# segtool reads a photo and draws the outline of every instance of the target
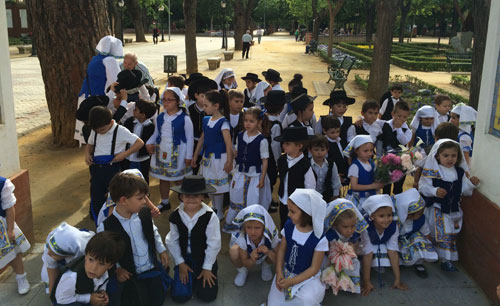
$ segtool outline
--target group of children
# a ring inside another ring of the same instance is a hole
[[[278,71],[270,69],[262,73],[266,82],[251,72],[242,78],[247,86],[244,92],[237,91],[234,70],[224,69],[215,82],[202,74],[192,74],[186,81],[180,76],[172,76],[159,99],[164,109],[159,113],[155,103],[136,97],[137,101],[128,101],[126,90],[114,97],[115,105],[126,106],[130,117],[115,121],[112,107],[94,106],[89,110],[88,123],[92,129],[87,144],[85,158],[91,173],[91,217],[96,223],[98,235],[63,223],[48,235],[43,258],[42,278],[46,283],[54,305],[161,305],[170,287],[173,301],[184,302],[195,296],[204,301],[216,300],[218,288],[217,256],[221,248],[221,231],[232,234],[229,249],[230,260],[237,270],[234,285],[244,287],[250,266],[261,265],[261,277],[265,282],[273,279],[273,264],[275,273],[267,305],[319,305],[323,299],[326,286],[333,286],[321,276],[334,249],[330,245],[336,241],[349,243],[356,255],[351,268],[345,271],[353,284],[351,292],[366,295],[374,289],[370,276],[371,266],[380,274],[384,267],[393,267],[395,289],[408,289],[401,281],[399,264],[414,266],[418,276],[428,277],[423,262],[440,260],[443,271],[456,271],[453,261],[459,260],[455,242],[462,225],[461,195],[470,195],[480,181],[469,173],[468,161],[472,154],[474,110],[466,105],[451,106],[450,97],[437,95],[434,106],[425,106],[418,110],[409,127],[406,123],[410,114],[409,104],[401,100],[402,87],[394,85],[381,107],[377,102],[366,101],[362,106],[361,117],[356,120],[344,115],[354,99],[347,96],[345,91],[333,91],[323,104],[330,107],[329,113],[316,119],[314,112],[314,98],[308,95],[299,75],[295,75],[286,94],[279,84],[282,80]],[[392,186],[376,182],[374,155],[379,156],[418,144],[424,157],[415,173],[414,188],[403,192],[404,176]],[[17,229],[13,221],[12,184],[3,181],[1,218],[7,227],[8,245]],[[28,240],[16,237],[11,260],[18,276],[19,294],[29,290],[19,254],[29,247]],[[169,216],[170,228],[164,242],[152,218],[171,208],[169,197],[171,189],[179,195],[180,204]],[[148,199],[149,175],[160,180],[161,203],[157,206]],[[174,261],[173,281],[169,275],[167,248]],[[275,224],[270,214],[279,210],[280,230]],[[272,198],[274,186],[278,195],[277,203]],[[204,203],[208,196],[212,205]],[[224,215],[225,202],[229,207]]]

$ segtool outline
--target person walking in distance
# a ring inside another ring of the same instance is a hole
[[[242,37],[243,46],[242,53],[242,58],[245,58],[245,53],[246,55],[246,59],[248,59],[249,52],[251,44],[253,39],[251,35],[250,34],[250,30],[247,30],[245,34]]]

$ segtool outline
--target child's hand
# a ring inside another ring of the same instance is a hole
[[[447,194],[447,191],[446,190],[442,188],[438,188],[436,192],[436,196],[440,198],[444,198]]]
[[[265,184],[265,176],[261,177],[259,180],[259,185],[258,183],[257,188],[263,188]]]
[[[160,256],[161,262],[163,267],[166,268],[168,267],[168,260],[169,262],[167,251],[165,251],[160,254]]]
[[[114,82],[110,85],[110,89],[113,93],[115,90],[116,85],[120,84],[118,82]]]
[[[279,284],[278,284],[281,289],[286,289],[292,286],[293,285],[291,279],[289,278],[286,279],[284,278],[279,281]]]
[[[93,163],[93,159],[92,155],[88,154],[86,154],[85,157],[85,164],[86,162],[87,166],[91,166]]]
[[[232,161],[227,161],[224,166],[224,169],[223,170],[227,173],[229,174],[231,171],[233,167],[233,165]]]
[[[264,245],[262,245],[257,248],[258,253],[261,253],[265,255],[268,255],[269,251],[268,247]]]
[[[197,158],[192,157],[194,158],[191,160],[191,167],[193,168],[197,168],[198,166],[196,162]]]
[[[185,159],[186,168],[187,166],[188,168],[191,164],[192,160],[190,159]]]
[[[90,299],[90,304],[93,305],[99,306],[104,305],[106,305],[108,300],[107,295],[105,292],[101,291],[102,292],[92,293]]]
[[[370,281],[367,282],[363,282],[363,285],[361,289],[361,295],[363,296],[367,296],[371,293],[369,292],[376,290]]]
[[[12,230],[8,230],[7,232],[8,236],[8,238],[11,244],[14,244],[15,240],[15,236],[13,228]]]
[[[127,156],[127,153],[126,152],[122,152],[117,154],[116,154],[113,159],[112,162],[120,162],[124,160]]]
[[[146,148],[147,152],[151,155],[154,154],[156,145],[154,144],[146,144]]]
[[[161,215],[161,213],[159,209],[155,206],[151,207],[150,206],[151,215],[154,219],[155,218]]]
[[[121,89],[120,92],[121,100],[123,100],[127,101],[128,97],[127,90],[125,89]]]
[[[363,122],[363,118],[359,116],[358,117],[357,119],[354,123],[354,125],[358,127],[362,127]]]
[[[253,250],[250,255],[250,259],[254,262],[256,262],[257,261],[259,256],[257,247],[256,249]]]
[[[392,285],[392,289],[406,290],[408,290],[408,286],[405,284],[400,282],[396,282]]]
[[[280,283],[284,278],[283,274],[280,272],[281,273],[276,273],[276,286],[279,291],[282,291],[282,289],[279,284],[280,284]]]
[[[188,280],[189,280],[188,273],[189,272],[193,273],[193,271],[186,263],[183,263],[179,264],[179,277],[182,284],[187,284]]]
[[[382,189],[384,187],[384,183],[379,182],[375,182],[374,185],[375,188],[373,189]]]
[[[480,182],[480,181],[476,176],[472,176],[471,178],[470,176],[470,180],[473,185],[477,186]]]
[[[211,289],[215,284],[215,279],[217,279],[217,277],[211,272],[213,271],[203,269],[199,276],[198,275],[197,279],[202,279],[203,281],[203,288],[205,288],[205,284],[207,284]]]
[[[130,279],[132,275],[132,274],[125,269],[120,267],[116,269],[116,275],[119,282],[124,282]]]

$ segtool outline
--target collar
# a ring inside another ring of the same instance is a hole
[[[319,168],[322,168],[327,167],[328,163],[326,159],[327,158],[324,158],[322,166],[321,166],[314,161],[314,158],[311,158],[311,165],[315,165]]]
[[[126,218],[122,216],[118,213],[116,209],[113,210],[113,214],[120,222],[121,223],[123,221],[130,221],[134,219],[139,218],[138,213],[136,213],[132,214],[130,218]]]
[[[142,123],[137,119],[135,117],[133,123],[136,124],[143,125],[141,126],[146,126],[150,124],[152,124],[152,123],[151,119],[147,119],[143,122]]]
[[[328,141],[334,143],[332,142],[339,143],[340,143],[341,139],[341,137],[337,137],[337,139],[333,140],[335,139],[332,139],[325,135],[325,137],[326,137]]]
[[[269,122],[270,121],[274,121],[280,118],[279,117],[279,116],[272,115],[268,115]]]
[[[164,112],[166,116],[174,117],[175,116],[179,115],[183,112],[182,109],[179,109],[179,111],[172,115],[168,114],[165,110]]]
[[[298,157],[292,158],[287,154],[286,157],[287,157],[287,161],[290,161],[288,162],[292,161],[299,160],[304,156],[302,152]]]
[[[214,211],[208,205],[202,202],[201,205],[203,206],[192,216],[194,217],[189,217],[189,216],[184,210],[184,203],[182,202],[180,202],[179,207],[179,212],[182,212],[187,217],[190,219],[193,219],[198,218],[204,214],[208,211]]]
[[[246,236],[246,241],[250,243],[250,245],[254,248],[258,248],[260,245],[264,245],[265,244],[265,240],[267,238],[263,235],[259,243],[257,244],[259,245],[255,245],[253,241],[252,241],[248,235],[249,234],[245,234]]]

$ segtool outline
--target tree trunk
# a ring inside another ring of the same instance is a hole
[[[399,43],[403,43],[404,41],[404,36],[406,25],[406,19],[411,6],[411,0],[407,0],[406,4],[405,5],[405,0],[400,0],[401,17],[400,18],[399,37]]]
[[[242,37],[249,28],[253,11],[259,0],[250,0],[246,1],[236,0],[231,1],[234,12],[233,24],[234,26],[234,37],[235,45],[234,50],[242,50]]]
[[[34,41],[37,47],[38,55],[45,87],[45,94],[50,115],[53,140],[54,144],[64,146],[74,146],[78,143],[74,140],[75,118],[77,106],[77,97],[86,73],[87,65],[95,54],[95,48],[100,38],[109,34],[109,29],[106,0],[84,1],[86,0],[60,1],[48,0],[44,1],[26,0],[27,6],[32,25]]]
[[[375,10],[375,2],[372,0],[365,0],[366,16],[366,35],[365,40],[368,44],[372,42],[372,37],[374,32]]]
[[[142,9],[140,5],[138,0],[127,0],[126,3],[128,13],[134,24],[135,31],[136,37],[136,42],[147,42],[145,35],[145,33],[142,21]]]
[[[369,99],[378,100],[385,91],[387,91],[390,67],[390,57],[392,46],[393,32],[398,6],[398,0],[379,0],[377,3],[377,29],[371,66],[370,71],[370,76],[367,95]]]
[[[115,35],[116,38],[116,36],[115,19],[115,14],[116,8],[114,4],[116,2],[112,0],[107,0],[108,16],[108,20],[110,27],[110,31],[111,35]]]
[[[185,24],[185,42],[186,64],[186,73],[190,74],[198,72],[197,52],[196,43],[196,22],[197,0],[183,0],[183,9]]]
[[[312,0],[312,4],[313,22],[313,27],[312,38],[318,41],[319,35],[319,23],[318,4],[318,0]]]
[[[123,8],[117,7],[115,7],[113,11],[114,15],[114,25],[115,33],[114,33],[116,38],[122,41],[122,43],[124,42],[123,37],[123,21],[122,23],[123,15]],[[114,3],[112,0],[113,5],[114,7]]]
[[[484,56],[486,41],[491,0],[473,0],[472,11],[474,26],[474,31],[473,33],[474,41],[472,62],[471,83],[469,101],[469,105],[477,109],[482,75]]]
[[[328,1],[329,17],[329,37],[327,55],[328,53],[328,59],[330,59],[332,55],[334,32],[333,30],[335,26],[335,17],[338,13],[344,2],[344,0],[338,0],[334,7],[334,1],[336,0],[327,0]]]

